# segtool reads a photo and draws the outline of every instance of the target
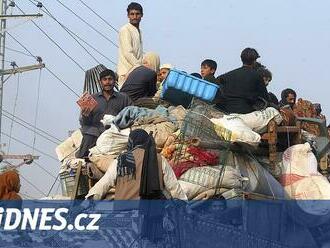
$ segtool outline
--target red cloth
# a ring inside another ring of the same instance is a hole
[[[7,171],[1,174],[0,175],[0,200],[21,200],[21,198],[17,193],[19,192],[20,186],[20,181],[18,173],[14,171]]]
[[[191,145],[188,149],[188,154],[189,152],[192,156],[193,154],[194,160],[197,164],[198,163],[206,165],[216,165],[218,162],[218,157],[216,153],[214,152],[206,151],[200,148],[192,146]]]
[[[177,178],[178,178],[184,173],[191,168],[195,167],[199,167],[209,165],[216,165],[218,162],[218,157],[216,153],[208,151],[206,151],[200,148],[192,146],[188,147],[187,152],[193,156],[193,159],[179,162],[172,165],[172,168]]]
[[[293,108],[294,114],[298,117],[317,118],[322,118],[322,116],[318,116],[315,108],[311,102],[307,100],[304,100],[300,98],[294,106]],[[317,136],[321,135],[320,134],[320,130],[318,125],[316,124],[305,122],[303,122],[301,126],[302,128],[303,129],[308,132]]]
[[[306,177],[295,174],[283,174],[280,179],[280,181],[281,185],[285,187],[286,186],[290,185],[300,180],[305,178]]]

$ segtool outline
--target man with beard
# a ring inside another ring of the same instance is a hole
[[[280,100],[279,105],[281,108],[288,105],[291,108],[291,110],[296,102],[296,98],[297,98],[296,92],[293,89],[287,88],[281,92],[281,102]]]
[[[115,81],[115,73],[111,70],[107,69],[103,71],[99,75],[102,92],[97,93],[92,95],[97,103],[96,107],[92,110],[87,107],[82,107],[81,110],[80,122],[81,126],[81,130],[83,137],[81,145],[79,150],[76,155],[77,158],[84,158],[88,157],[89,149],[96,145],[96,141],[99,136],[105,129],[102,123],[100,122],[103,118],[105,114],[116,116],[122,109],[133,104],[131,100],[127,95],[114,91]]]

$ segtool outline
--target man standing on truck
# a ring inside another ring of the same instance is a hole
[[[118,82],[120,89],[127,77],[127,75],[132,68],[137,65],[141,65],[142,63],[143,48],[141,31],[139,26],[141,20],[143,16],[143,8],[139,3],[133,2],[128,5],[127,10],[127,14],[129,22],[120,29],[119,34],[119,49],[117,70],[118,76]]]

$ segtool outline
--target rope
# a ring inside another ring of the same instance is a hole
[[[24,181],[25,181],[30,185],[37,191],[43,195],[44,196],[45,196],[47,195],[36,186],[27,179],[21,174],[18,176],[22,177]]]
[[[107,57],[98,50],[93,46],[83,39],[73,32],[74,31],[69,30],[73,35],[77,37],[77,39],[78,39],[84,43],[93,50],[97,53],[102,57],[109,61],[111,63],[115,65],[116,65],[116,62],[115,62]]]
[[[95,62],[99,64],[100,63],[86,48],[78,41],[76,37],[74,37],[72,33],[74,31],[72,31],[61,23],[52,15],[48,9],[44,6],[44,8],[46,11],[43,10],[44,14],[45,13],[61,26],[79,45],[79,46],[83,48],[85,52],[93,58]],[[31,0],[29,0],[29,1],[33,3]]]
[[[33,57],[36,58],[38,58],[32,54],[23,44],[8,32],[6,34],[8,35],[14,40],[24,49]]]
[[[57,2],[70,12],[92,29],[108,41],[117,48],[118,48],[118,45],[115,43],[110,39],[103,34],[92,26],[92,25],[78,15],[71,9],[65,5],[59,0],[56,0]]]
[[[59,178],[59,173],[56,178],[55,179],[55,180],[50,189],[48,192],[47,196],[49,196],[55,184],[58,180]]]
[[[53,72],[47,67],[44,68],[59,81],[63,84],[61,85],[63,85],[78,97],[79,97],[81,96],[77,93],[67,84],[61,79]]]
[[[50,176],[55,179],[57,178],[49,171],[45,169],[45,168],[35,161],[32,162],[41,169]]]
[[[33,132],[36,131],[32,128],[28,127],[21,123],[16,120],[14,120],[14,118],[9,116],[4,113],[3,112],[3,116],[7,118],[12,121],[13,121],[17,124]],[[42,134],[38,132],[35,133],[42,137],[48,141],[54,143],[52,144],[58,145],[59,143],[52,140]]]
[[[16,111],[17,104],[19,92],[20,80],[19,81],[20,77],[20,73],[18,73],[17,76],[17,82],[16,93],[14,101],[13,110],[13,115],[15,115]],[[7,153],[9,153],[10,149],[12,134],[14,123],[14,118],[13,118],[10,125],[9,139],[8,144]]]
[[[73,57],[68,54],[57,42],[51,37],[38,25],[32,20],[31,21],[32,23],[55,45],[59,49],[75,64],[84,72],[85,72],[85,69],[74,59],[73,58]],[[20,8],[16,5],[16,6],[25,16],[25,12]]]
[[[220,170],[219,178],[218,178],[215,190],[213,197],[216,195],[217,195],[219,186],[221,185],[224,177],[225,167],[227,166],[228,158],[229,150],[230,152],[229,145],[228,147],[225,151],[225,153],[222,160],[221,161],[219,165],[220,167],[222,163],[222,166]]]
[[[61,185],[61,183],[59,182],[57,187],[55,191],[55,193],[58,193],[59,188]]]
[[[58,161],[59,160],[55,157],[49,154],[37,149],[34,150],[56,161],[57,163]],[[27,147],[31,148],[33,147],[27,144],[12,136],[11,139]],[[10,136],[6,133],[1,131],[1,134],[7,136],[5,137],[9,137]]]
[[[270,183],[269,182],[268,178],[266,177],[264,169],[260,164],[259,160],[250,152],[252,151],[247,150],[247,151],[251,158],[257,162],[262,168],[262,171],[267,183],[270,190],[272,194],[274,200],[275,199],[276,199],[274,192]],[[260,182],[251,165],[249,164],[247,164],[251,167],[250,168],[255,176],[256,180],[260,183]]]
[[[39,108],[40,92],[41,78],[41,74],[42,70],[40,68],[39,73],[38,79],[37,94],[37,99],[35,112],[34,121],[34,127],[36,127],[37,123],[38,114]],[[33,143],[32,155],[34,155],[36,139],[36,128],[34,128],[34,132]]]
[[[62,142],[61,140],[57,138],[45,131],[25,121],[17,116],[15,116],[10,113],[4,109],[3,110],[3,115],[7,118],[11,120],[15,118],[14,122],[22,126],[31,131],[34,131],[34,129],[38,130],[37,134],[38,134],[48,140],[54,143],[54,144],[58,144]],[[55,142],[50,139],[42,134],[40,133],[43,133],[47,135],[53,139],[57,141]],[[27,125],[31,127],[29,127],[25,126]],[[26,124],[21,124],[24,123]],[[21,122],[23,123],[20,123]]]
[[[27,194],[27,192],[22,193],[24,192],[20,192],[18,193],[24,197],[29,200],[33,199],[33,197],[32,196]]]
[[[53,72],[47,67],[44,68],[51,74],[60,82],[68,89],[78,97],[80,97],[79,94],[78,94],[69,86]],[[37,56],[33,55],[29,49],[28,50],[26,46],[25,46],[18,40],[9,33],[7,32],[8,35],[13,39],[25,50],[33,57],[37,59]]]
[[[31,57],[36,57],[31,55],[18,50],[7,47],[5,47],[6,49],[17,53]]]
[[[27,19],[22,22],[15,25],[2,30],[2,32],[0,32],[0,34],[2,34],[10,30],[12,30],[28,22],[33,18],[35,17],[31,17]]]
[[[81,0],[77,0],[79,1],[87,8],[98,17],[104,22],[111,28],[116,32],[119,33],[119,31],[108,22],[96,12],[84,2]]]

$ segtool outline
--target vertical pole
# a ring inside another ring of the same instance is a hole
[[[4,70],[5,62],[5,39],[6,33],[5,35],[6,23],[6,19],[4,18],[5,19],[1,19],[0,28],[0,69],[3,70]],[[0,76],[0,148],[1,150],[2,142],[1,136],[2,120],[2,114],[3,94],[3,88],[4,76],[2,73]],[[7,5],[7,0],[0,0],[0,7],[1,7],[0,11],[0,15],[6,15]]]

